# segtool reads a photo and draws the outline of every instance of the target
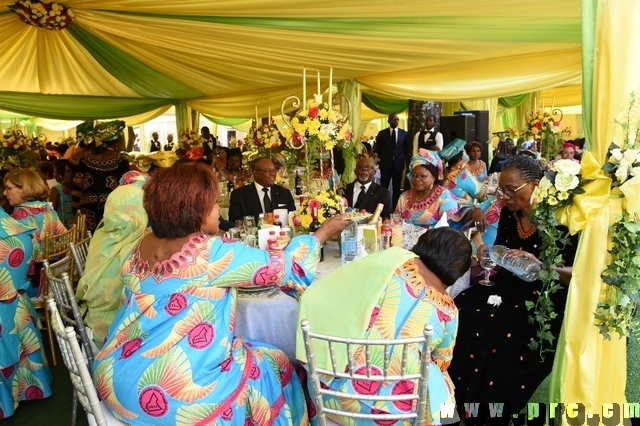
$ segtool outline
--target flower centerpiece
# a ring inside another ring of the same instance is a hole
[[[259,151],[265,149],[279,148],[282,144],[280,132],[277,127],[273,119],[269,124],[265,124],[258,126],[256,125],[251,127],[245,138],[245,142],[249,147],[250,149]]]
[[[509,126],[505,130],[506,136],[515,140],[516,139],[519,137],[519,133],[517,129]]]
[[[3,134],[0,144],[0,156],[4,162],[10,163],[19,167],[25,167],[38,164],[39,159],[39,151],[42,146],[40,142],[37,138],[31,138],[24,134],[19,130],[10,130]]]
[[[573,195],[584,193],[584,189],[580,186],[581,178],[581,164],[570,160],[558,160],[552,164],[552,170],[546,173],[533,192],[533,197],[536,201],[531,212],[530,220],[543,240],[543,247],[539,257],[542,262],[538,278],[542,281],[543,285],[536,301],[526,301],[525,306],[531,311],[530,322],[537,323],[538,329],[536,335],[537,339],[532,341],[529,345],[533,350],[539,350],[541,355],[553,349],[553,337],[549,320],[557,317],[551,295],[561,288],[559,281],[559,274],[554,268],[562,264],[563,260],[560,253],[563,247],[569,243],[569,235],[558,228],[559,222],[556,215],[560,209],[571,204]]]
[[[68,7],[59,3],[42,0],[19,0],[10,7],[18,16],[24,22],[35,27],[50,30],[62,30],[71,25],[75,16],[73,11]]]
[[[563,115],[561,110],[552,108],[551,113],[545,109],[534,111],[529,111],[526,115],[526,123],[527,127],[526,132],[532,135],[535,140],[539,141],[539,151],[544,159],[552,159],[556,157],[559,152],[560,145],[562,138],[558,131]]]
[[[332,191],[321,191],[313,197],[303,201],[292,219],[299,232],[304,233],[308,232],[308,228],[312,221],[313,208],[318,210],[318,220],[321,224],[327,219],[341,213],[345,203],[342,197],[338,196]]]
[[[203,141],[200,135],[197,130],[189,130],[185,131],[183,130],[180,132],[179,147],[185,149],[183,150],[188,151],[193,148],[203,148]]]

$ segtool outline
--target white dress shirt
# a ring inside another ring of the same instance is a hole
[[[414,137],[413,144],[413,155],[417,154],[418,151],[419,141],[420,136],[421,132],[417,132]],[[435,137],[435,142],[437,147],[441,150],[442,150],[443,146],[443,137],[441,133],[440,132],[436,132]],[[425,131],[428,132],[428,130]]]
[[[254,185],[255,185],[262,209],[263,214],[265,211],[264,202],[263,198],[265,193],[263,190],[263,186],[254,181]],[[267,188],[269,197],[270,198],[272,203],[272,206],[275,210],[274,204],[271,191],[271,188]]]
[[[355,184],[354,185],[354,190],[352,202],[351,206],[354,207],[357,201],[359,195],[362,190],[361,189],[362,184],[356,180]],[[367,192],[372,182],[367,182],[369,183],[364,184],[365,188],[365,193]]]

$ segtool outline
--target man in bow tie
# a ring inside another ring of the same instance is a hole
[[[443,135],[435,129],[435,116],[430,114],[426,116],[425,126],[425,130],[417,133],[414,137],[413,144],[413,155],[416,155],[419,149],[421,148],[434,151],[440,151],[443,147]]]
[[[370,213],[374,212],[378,204],[382,203],[384,206],[381,216],[384,219],[389,218],[392,212],[391,195],[386,188],[373,182],[376,171],[374,161],[370,158],[364,157],[357,161],[355,172],[357,177],[355,181],[347,185],[344,194],[349,206],[357,210],[365,210]]]
[[[388,189],[391,181],[393,186],[392,191],[393,206],[395,207],[401,191],[401,183],[403,179],[404,171],[410,160],[412,145],[407,132],[398,127],[399,121],[397,114],[390,114],[388,117],[389,128],[381,130],[376,137],[375,151],[379,159],[380,172],[381,176],[381,185]]]
[[[203,142],[203,156],[208,159],[217,151],[217,142],[215,136],[211,135],[208,127],[205,126],[201,128],[201,135]]]

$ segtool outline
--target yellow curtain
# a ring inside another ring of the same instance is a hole
[[[158,117],[168,111],[171,107],[171,105],[167,105],[167,106],[133,116],[126,117],[120,118],[129,126],[134,126],[143,124]]]
[[[607,252],[607,229],[613,219],[613,214],[620,212],[619,200],[612,200],[602,208],[595,210],[588,221],[582,236],[573,272],[563,329],[558,345],[554,369],[562,372],[552,385],[552,400],[566,402],[580,402],[585,405],[587,413],[601,414],[602,403],[625,403],[626,361],[626,341],[614,335],[611,341],[604,340],[594,325],[594,312],[604,289],[600,275],[610,258]],[[637,30],[637,18],[640,14],[640,0],[631,0],[622,2],[614,0],[599,0],[597,6],[593,98],[591,151],[599,165],[605,161],[608,146],[613,140],[620,144],[622,140],[613,120],[623,118],[630,92],[635,89],[640,79],[640,34]]]
[[[540,91],[540,98],[545,101],[545,106],[550,108],[553,104],[554,108],[558,108],[581,105],[582,103],[582,84],[581,83],[547,89]]]

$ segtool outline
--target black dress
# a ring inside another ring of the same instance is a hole
[[[541,281],[531,282],[523,281],[505,269],[501,269],[491,278],[495,285],[490,287],[477,285],[461,293],[454,300],[459,310],[459,329],[449,372],[455,386],[456,401],[460,403],[505,403],[505,415],[509,407],[512,413],[518,413],[526,404],[539,385],[552,370],[554,353],[546,353],[543,362],[538,351],[531,350],[528,346],[529,342],[536,337],[537,325],[528,323],[529,313],[525,306],[525,301],[536,301],[542,285]],[[522,230],[515,213],[504,207],[501,212],[495,244],[523,250],[539,257],[542,241],[537,232],[533,229],[526,235]],[[558,316],[551,322],[551,331],[555,337],[554,350],[563,320],[567,291],[564,287],[551,296]],[[572,239],[572,245],[564,248],[563,253],[565,265],[572,265],[575,254],[576,239]],[[502,297],[502,303],[496,307],[486,302],[491,294]]]

